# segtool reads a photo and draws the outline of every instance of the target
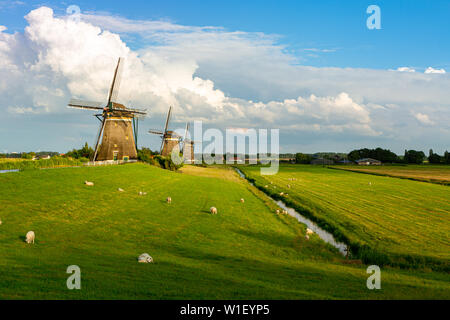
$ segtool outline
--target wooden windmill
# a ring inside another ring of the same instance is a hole
[[[187,123],[184,137],[183,142],[183,155],[184,163],[191,164],[195,162],[194,155],[194,141],[188,138],[189,127],[190,123]]]
[[[180,150],[179,145],[181,138],[178,134],[173,131],[168,130],[170,120],[172,111],[172,107],[170,105],[165,124],[164,131],[153,130],[149,130],[149,133],[154,134],[161,136],[162,140],[160,151],[160,154],[165,157],[171,156],[173,151],[179,153]]]
[[[103,112],[95,115],[101,123],[95,146],[95,152],[92,161],[117,160],[122,160],[137,159],[137,146],[138,124],[139,117],[144,117],[147,113],[143,110],[128,108],[123,105],[116,102],[117,100],[123,66],[124,58],[119,58],[115,71],[106,107],[104,103],[84,101],[71,99],[67,107],[74,108],[101,111]]]

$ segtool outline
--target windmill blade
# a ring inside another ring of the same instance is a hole
[[[171,105],[169,108],[168,114],[166,120],[164,131],[165,134],[167,132],[170,119],[171,115],[172,107]]]
[[[149,133],[159,135],[163,135],[164,133],[160,131],[154,130],[149,130]]]
[[[115,70],[113,79],[109,94],[108,101],[108,105],[112,102],[116,101],[118,96],[118,92],[120,85],[122,75],[124,58],[120,57],[118,60],[118,62]]]
[[[160,153],[161,155],[164,147],[165,141],[165,135],[162,136],[162,141],[160,149]]]
[[[187,139],[187,135],[189,130],[189,123],[190,122],[186,123],[186,126],[184,138],[183,140],[186,140]]]
[[[87,101],[79,100],[75,99],[71,99],[68,104],[68,107],[73,108],[83,109],[98,110],[102,110],[104,106],[104,104],[99,102]]]

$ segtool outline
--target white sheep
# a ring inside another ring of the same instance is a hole
[[[25,240],[28,244],[33,243],[34,245],[35,241],[35,233],[33,231],[29,231],[26,235],[26,239]]]
[[[85,185],[90,186],[94,186],[94,183],[93,182],[85,181]]]
[[[307,240],[311,239],[310,238],[309,235],[306,235],[305,238]]]
[[[171,197],[167,197],[166,201],[167,201],[168,204],[171,204],[172,202],[172,198]]]
[[[122,188],[118,188],[119,193],[120,192],[124,192],[124,191]]]
[[[280,210],[276,210],[276,214],[280,214]]]
[[[306,234],[309,235],[315,234],[314,233],[314,231],[308,228],[306,230]]]
[[[2,221],[0,219],[0,225],[2,225]]]
[[[283,210],[283,214],[286,214],[284,215],[288,214],[287,210]]]
[[[141,263],[153,263],[153,259],[148,253],[145,253],[141,254],[138,258],[138,262]]]
[[[147,193],[145,192],[140,191],[139,194],[141,196],[147,195]]]
[[[266,188],[268,188],[268,185],[263,186]]]
[[[210,213],[215,215],[216,213],[217,215],[217,208],[213,207],[210,208]]]
[[[280,196],[283,196],[285,194],[282,192],[281,191]]]
[[[240,200],[241,203],[244,203],[245,201],[242,197]]]

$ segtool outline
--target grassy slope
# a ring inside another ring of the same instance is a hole
[[[332,168],[361,172],[380,175],[390,176],[400,178],[429,182],[447,185],[450,185],[450,166],[446,165],[408,165],[402,166],[398,165],[388,166],[337,166]]]
[[[257,179],[259,184],[263,185],[271,181],[277,186],[277,192],[283,191],[289,193],[288,198],[311,211],[318,217],[337,227],[352,241],[366,243],[383,252],[424,256],[441,259],[448,261],[450,257],[450,189],[445,186],[407,180],[361,174],[306,165],[286,165],[280,167],[280,171],[276,176],[259,177],[259,167],[247,167],[242,169]],[[298,179],[290,182],[289,178]],[[286,186],[291,184],[291,190]],[[268,186],[273,189],[273,185]]]
[[[275,215],[255,194],[244,181],[237,179],[234,172],[216,169],[185,168],[185,174],[171,172],[140,164],[130,164],[125,166],[37,170],[0,175],[0,217],[4,223],[0,226],[0,298],[71,299],[226,298],[298,299],[311,298],[450,298],[449,274],[429,272],[411,272],[393,269],[383,269],[381,291],[367,291],[365,267],[342,265],[340,256],[316,237],[307,243],[304,239],[304,227],[288,217]],[[68,276],[64,271],[71,264],[80,265],[82,274],[82,290],[69,291],[64,284]],[[153,265],[137,264],[136,257],[146,251],[156,260]],[[37,242],[34,246],[25,244],[22,238],[28,230],[36,231]],[[207,214],[210,206],[216,206],[220,212],[216,217]],[[83,185],[84,180],[95,181],[95,186],[90,188]],[[163,200],[170,195],[174,202],[169,205]],[[137,196],[140,190],[148,192],[147,196]],[[117,191],[118,187],[125,189],[124,194]],[[245,204],[238,202],[241,197],[245,198]]]

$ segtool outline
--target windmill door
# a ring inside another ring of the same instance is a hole
[[[118,151],[113,151],[113,160],[116,161],[118,160]]]

